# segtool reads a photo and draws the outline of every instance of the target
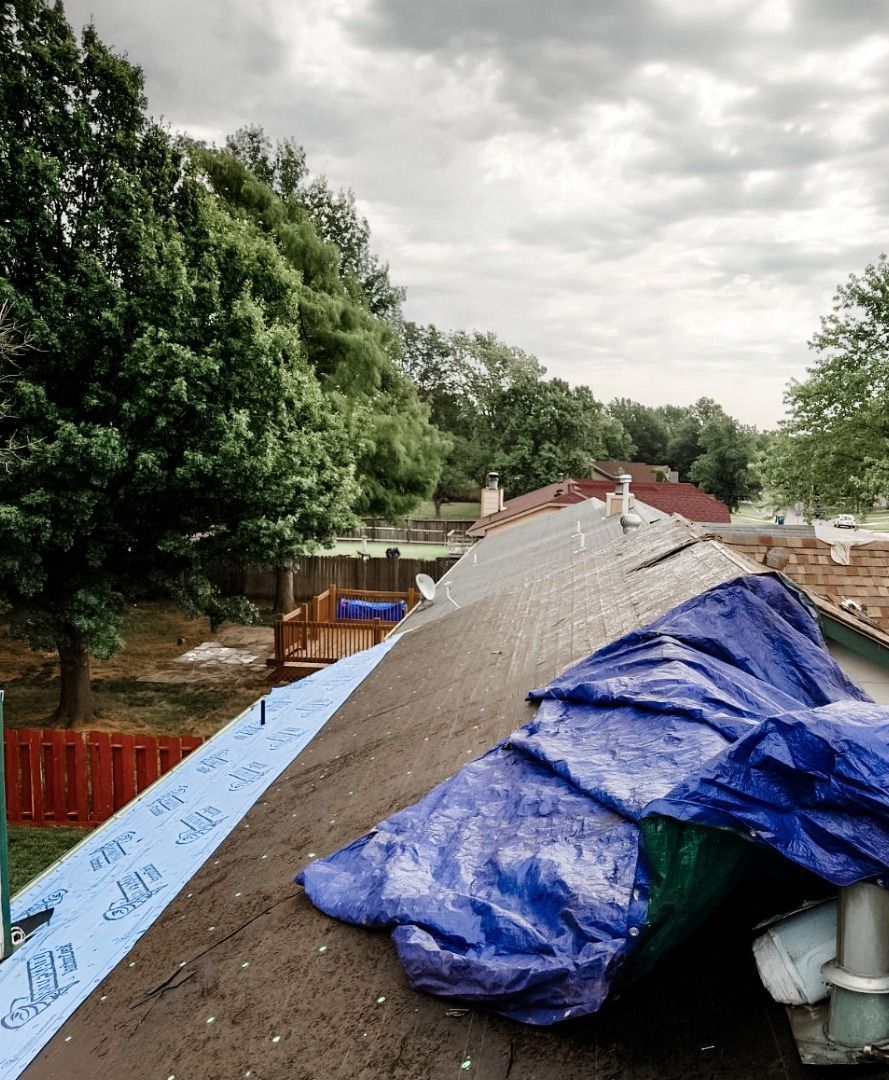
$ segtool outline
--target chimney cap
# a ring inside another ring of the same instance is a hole
[[[489,471],[486,476],[486,487],[490,489],[497,489],[499,484],[499,473],[495,471]]]

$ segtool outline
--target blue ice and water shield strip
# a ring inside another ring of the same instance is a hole
[[[394,637],[296,683],[272,691],[266,702],[266,723],[262,726],[260,702],[193,752],[185,760],[71,851],[13,899],[13,920],[53,907],[53,918],[0,967],[0,1080],[17,1078],[60,1027],[138,941],[259,798],[286,769],[398,640]]]

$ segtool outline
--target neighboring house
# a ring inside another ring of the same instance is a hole
[[[603,479],[615,482],[620,475],[631,475],[633,484],[647,484],[667,481],[678,482],[678,473],[665,465],[651,465],[639,462],[630,462],[614,460],[607,460],[594,462],[592,468],[592,479]]]
[[[833,541],[818,539],[812,526],[713,525],[712,531],[725,543],[757,563],[779,570],[809,591],[847,609],[851,613],[889,632],[889,541],[880,537],[862,544],[859,532],[854,543],[845,543],[841,537]]]
[[[71,1018],[25,1074],[29,1080],[59,1077],[288,1077],[318,1080],[445,1080],[461,1074],[493,1080],[564,1080],[593,1075],[602,1059],[613,1080],[655,1076],[708,1076],[725,1066],[737,1079],[784,1075],[796,1052],[781,1011],[769,1001],[752,970],[746,934],[735,949],[705,933],[591,1021],[552,1028],[532,1028],[409,989],[388,935],[342,924],[323,916],[289,880],[302,865],[359,837],[378,821],[416,800],[535,715],[525,695],[586,655],[722,582],[769,570],[675,518],[637,502],[643,526],[628,536],[601,501],[584,497],[576,504],[483,540],[449,570],[432,605],[417,607],[400,627],[402,637],[304,751],[270,788],[128,955]],[[889,636],[849,619],[851,638],[888,656]],[[842,627],[848,616],[822,603],[824,619]]]
[[[502,509],[479,518],[467,532],[468,536],[478,538],[525,523],[530,519],[549,514],[571,505],[576,505],[592,498],[605,501],[614,493],[614,483],[608,480],[570,478],[516,497],[503,500]],[[652,483],[634,483],[631,488],[632,496],[640,502],[665,514],[677,513],[692,521],[731,522],[730,509],[719,500],[689,483]]]

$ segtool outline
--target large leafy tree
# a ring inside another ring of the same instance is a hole
[[[450,440],[434,496],[438,508],[444,500],[473,498],[487,471],[496,468],[501,454],[503,429],[499,412],[503,393],[524,380],[538,381],[545,371],[535,357],[505,343],[490,333],[457,331],[444,333],[432,325],[424,326],[408,322],[403,325],[400,362],[430,407],[432,421]]]
[[[633,444],[632,455],[636,460],[653,465],[663,465],[669,463],[668,448],[670,436],[670,426],[664,416],[658,409],[646,406],[627,398],[618,398],[610,402],[607,409],[610,415],[621,422]]]
[[[732,510],[736,510],[740,502],[751,497],[757,489],[757,480],[751,465],[756,449],[754,434],[729,416],[716,414],[703,424],[699,435],[700,453],[691,466],[690,479],[704,490],[719,498]]]
[[[349,519],[354,494],[344,429],[306,362],[299,330],[299,278],[275,246],[247,221],[233,219],[188,172],[164,132],[146,122],[140,71],[107,50],[89,27],[78,44],[61,11],[35,0],[0,5],[0,297],[34,340],[10,392],[10,413],[24,451],[0,479],[0,592],[12,632],[59,653],[62,677],[58,718],[69,724],[90,719],[90,655],[107,656],[120,646],[120,612],[125,598],[152,585],[169,589],[216,621],[232,611],[209,584],[206,568],[218,556],[270,557],[273,552],[303,550]]]
[[[295,195],[281,176],[280,156],[288,161],[286,176],[297,176],[299,167],[292,144],[286,144],[270,162],[260,136],[254,133],[247,153],[236,142],[226,151],[195,149],[193,157],[210,185],[232,211],[265,231],[300,277],[299,326],[306,355],[337,407],[348,417],[350,440],[355,449],[358,492],[355,509],[358,514],[402,518],[431,494],[439,474],[446,442],[429,420],[428,408],[421,402],[414,387],[392,358],[398,351],[397,335],[388,323],[372,313],[370,303],[360,299],[344,278],[341,254],[336,246],[323,240],[298,187]]]
[[[523,378],[500,394],[495,405],[499,442],[495,465],[510,493],[520,494],[568,476],[589,476],[595,459],[607,457],[624,457],[632,445],[620,423],[607,413],[586,386],[571,387],[561,379],[541,380]]]
[[[388,266],[372,250],[370,224],[358,211],[354,193],[350,190],[333,190],[324,176],[311,176],[303,147],[291,138],[278,141],[274,146],[261,127],[252,125],[240,129],[226,140],[225,149],[244,164],[260,180],[284,200],[302,209],[309,217],[319,238],[336,252],[341,279],[354,299],[361,303],[374,315],[391,323],[399,323],[406,290],[391,283]]]
[[[884,255],[858,275],[852,275],[837,291],[831,313],[821,320],[821,327],[809,344],[818,355],[805,380],[791,383],[785,398],[790,418],[767,454],[764,477],[769,488],[789,502],[802,501],[811,513],[815,507],[860,510],[871,506],[876,498],[889,496],[889,294],[889,262]]]

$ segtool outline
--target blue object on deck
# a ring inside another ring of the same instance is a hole
[[[387,622],[399,622],[406,614],[407,606],[405,601],[387,602],[373,602],[357,599],[339,598],[337,605],[336,619],[341,620],[367,620],[380,619]]]
[[[476,1002],[520,1021],[546,1025],[600,1008],[618,972],[646,935],[656,882],[640,838],[644,818],[716,826],[771,848],[833,882],[844,884],[889,873],[889,709],[878,707],[844,675],[826,650],[815,618],[796,592],[775,577],[755,574],[716,587],[591,656],[530,697],[541,702],[534,720],[418,801],[333,855],[304,868],[297,877],[317,906],[332,916],[370,927],[394,926],[393,938],[410,982],[419,989]]]

